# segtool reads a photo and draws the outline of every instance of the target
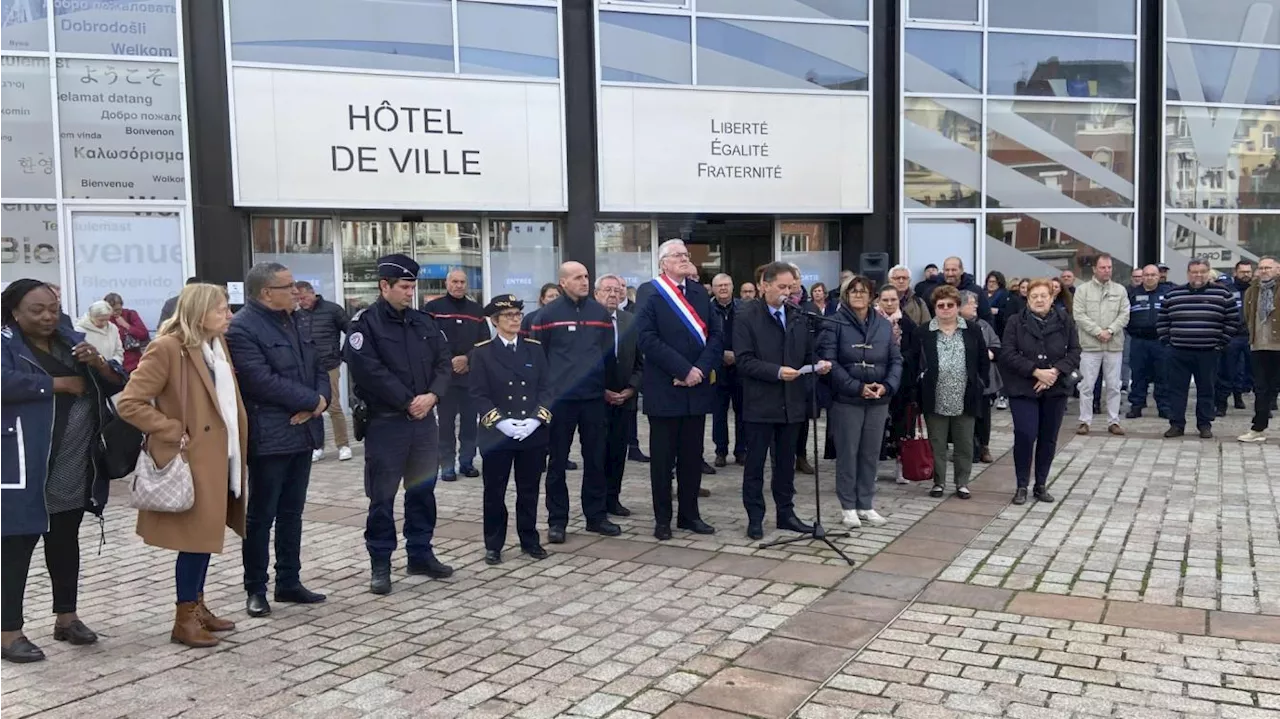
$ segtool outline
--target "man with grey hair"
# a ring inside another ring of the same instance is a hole
[[[437,406],[440,433],[439,456],[441,480],[448,482],[455,481],[458,473],[470,478],[478,477],[479,473],[474,466],[474,459],[477,453],[477,410],[469,388],[469,357],[476,344],[490,338],[489,327],[482,305],[468,296],[468,273],[460,268],[452,268],[446,276],[446,294],[425,304],[422,309],[432,317],[445,335],[451,354],[452,375],[448,390]],[[457,464],[455,471],[455,447]]]
[[[907,266],[900,264],[893,267],[888,274],[889,283],[897,290],[900,297],[900,308],[903,314],[918,326],[927,324],[931,318],[929,307],[914,291],[911,284],[912,272]]]
[[[291,271],[283,265],[271,262],[255,264],[245,279],[246,305],[232,318],[226,338],[249,423],[248,460],[249,491],[243,548],[244,585],[247,595],[247,613],[257,618],[271,612],[266,596],[271,528],[275,525],[276,579],[274,598],[277,602],[312,603],[323,601],[326,596],[304,588],[300,576],[300,555],[303,509],[306,501],[313,451],[323,446],[323,413],[331,400],[329,375],[320,365],[311,336],[301,328],[294,311],[298,293]]]
[[[638,288],[636,333],[645,368],[643,375],[644,410],[650,421],[650,473],[655,519],[654,536],[661,541],[671,539],[672,496],[671,479],[674,469],[678,487],[677,527],[699,534],[713,534],[715,529],[701,519],[698,503],[703,464],[702,455],[706,415],[714,410],[716,372],[722,365],[724,350],[721,320],[711,307],[712,300],[696,279],[698,272],[682,239],[664,241],[659,249],[660,276]]]
[[[632,512],[620,503],[621,486],[629,447],[629,430],[634,426],[642,375],[642,362],[637,350],[634,328],[635,316],[618,308],[625,293],[625,282],[616,274],[604,274],[596,280],[595,298],[610,315],[614,331],[614,344],[605,364],[605,390],[604,394],[607,424],[605,435],[604,470],[607,485],[606,506],[610,515],[629,517]]]
[[[1220,284],[1210,281],[1210,265],[1204,260],[1196,257],[1187,264],[1188,283],[1168,290],[1157,317],[1157,331],[1161,342],[1169,347],[1169,427],[1164,436],[1168,438],[1182,437],[1185,431],[1187,402],[1191,381],[1194,375],[1197,395],[1195,415],[1199,436],[1204,439],[1212,439],[1212,424],[1215,414],[1215,375],[1219,356],[1236,332],[1238,313],[1232,293]]]
[[[1258,443],[1265,442],[1271,413],[1276,407],[1277,393],[1280,388],[1280,315],[1276,304],[1277,285],[1280,280],[1280,264],[1274,256],[1264,256],[1258,259],[1256,274],[1243,298],[1243,315],[1250,340],[1255,405],[1251,429],[1236,439],[1242,442]]]
[[[734,438],[733,455],[736,464],[741,465],[745,462],[745,440],[743,424],[741,386],[738,380],[732,341],[732,336],[735,318],[740,310],[740,302],[733,297],[733,278],[724,272],[715,276],[712,281],[712,309],[719,315],[723,329],[724,347],[722,358],[722,370],[718,376],[716,395],[717,402],[713,416],[712,436],[715,449],[715,467],[726,467],[729,448],[729,426],[728,415],[731,407],[734,415]]]

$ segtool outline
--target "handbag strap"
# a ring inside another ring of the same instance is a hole
[[[189,441],[187,414],[187,398],[188,352],[184,348],[181,353],[182,363],[180,374],[180,395],[181,417],[183,428],[183,434],[179,446],[179,451],[184,454]]]

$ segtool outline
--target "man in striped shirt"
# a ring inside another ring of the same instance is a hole
[[[1184,435],[1189,388],[1193,375],[1196,383],[1196,422],[1200,438],[1212,439],[1212,423],[1214,418],[1215,376],[1219,356],[1236,332],[1238,317],[1233,294],[1220,284],[1210,282],[1211,269],[1205,260],[1193,259],[1187,264],[1188,283],[1169,290],[1157,318],[1157,330],[1160,341],[1170,348],[1168,357],[1169,429],[1164,436],[1168,439]]]

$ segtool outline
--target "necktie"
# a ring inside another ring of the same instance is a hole
[[[686,285],[682,283],[678,285],[680,293],[683,295],[681,296],[687,296],[686,289]]]
[[[613,340],[615,357],[618,355],[619,345],[619,334],[616,314],[612,316],[612,320],[614,332],[614,336]]]
[[[508,346],[512,353],[512,354],[516,354],[517,350],[517,346],[516,342],[511,342]]]
[[[784,322],[781,309],[778,309],[773,312],[774,317],[780,327],[785,330],[785,322]]]

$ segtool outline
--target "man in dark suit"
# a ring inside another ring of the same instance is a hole
[[[614,326],[615,346],[606,361],[606,384],[605,397],[607,417],[605,460],[605,472],[607,484],[607,509],[609,514],[617,516],[629,516],[632,512],[620,503],[621,486],[629,445],[628,436],[637,412],[637,396],[641,385],[642,365],[637,350],[634,328],[635,315],[617,308],[625,294],[625,283],[618,275],[606,274],[596,280],[595,298],[609,312]]]
[[[722,362],[723,340],[720,318],[712,309],[710,296],[696,280],[697,271],[682,240],[672,238],[659,247],[660,276],[638,288],[636,305],[639,311],[636,323],[637,345],[644,359],[642,390],[645,397],[644,410],[650,421],[650,472],[655,515],[655,537],[661,540],[671,539],[671,470],[676,470],[679,503],[678,528],[711,535],[716,530],[700,518],[698,496],[702,473],[705,419],[715,409],[715,374]]]

